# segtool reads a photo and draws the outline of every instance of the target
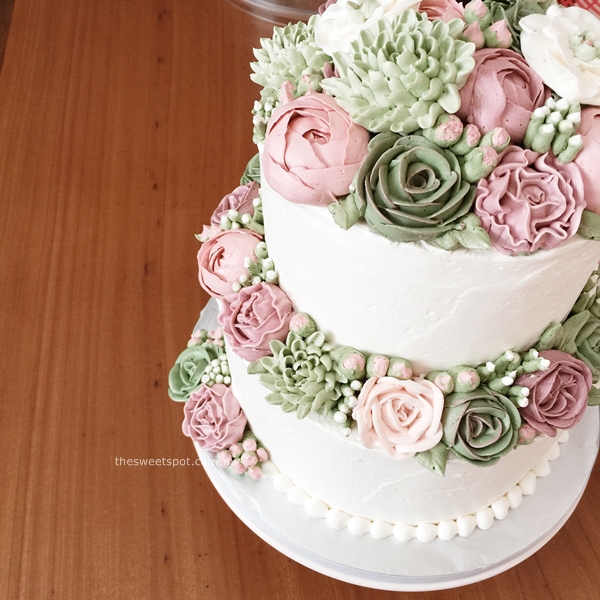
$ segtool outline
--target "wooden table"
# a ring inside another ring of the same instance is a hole
[[[0,24],[10,22],[0,79],[0,347],[0,598],[15,599],[309,599],[397,598],[398,594],[368,590],[326,578],[294,563],[259,539],[230,512],[199,467],[118,467],[118,458],[195,458],[192,442],[181,434],[182,405],[167,399],[167,372],[185,344],[206,297],[197,285],[195,237],[221,197],[233,188],[253,152],[250,108],[259,91],[248,77],[252,51],[260,36],[270,35],[271,26],[241,12],[224,0],[17,0],[0,2]],[[560,533],[532,558],[496,578],[461,589],[419,595],[424,599],[597,599],[600,595],[600,473],[597,467],[579,508]]]

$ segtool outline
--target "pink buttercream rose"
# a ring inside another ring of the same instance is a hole
[[[570,355],[558,350],[541,351],[539,356],[550,361],[550,366],[546,370],[524,375],[516,380],[516,385],[528,387],[530,391],[528,406],[520,409],[521,416],[535,429],[549,436],[554,437],[558,430],[570,429],[579,423],[583,417],[588,401],[588,394],[592,385],[592,374],[588,366],[582,361]]]
[[[581,123],[577,131],[577,133],[583,136],[583,147],[574,160],[575,164],[579,167],[583,180],[585,196],[588,209],[600,215],[600,178],[598,175],[598,166],[600,163],[600,107],[587,107],[582,110],[581,115]]]
[[[241,214],[254,214],[253,200],[259,197],[259,187],[257,183],[253,181],[247,184],[239,186],[221,200],[211,217],[211,226],[219,228],[222,217],[227,214],[230,210],[234,210]]]
[[[294,313],[291,302],[283,290],[278,286],[262,282],[255,285],[241,289],[239,293],[226,296],[222,299],[222,307],[217,319],[224,329],[228,344],[237,355],[246,360],[251,361],[257,360],[271,353],[269,343],[273,340],[285,341],[289,330],[289,324]]]
[[[333,97],[310,91],[306,95],[282,105],[274,112],[269,121],[262,160],[264,176],[273,189],[292,202],[314,205],[326,205],[334,201],[336,197],[348,194],[351,181],[368,153],[369,134],[367,130],[353,123],[349,116],[337,103]]]
[[[453,0],[422,0],[419,6],[419,12],[425,12],[430,20],[437,19],[441,19],[447,22],[453,19],[463,17],[464,8],[463,5]]]
[[[498,165],[490,175],[478,183],[474,212],[482,220],[482,227],[486,230],[495,249],[506,254],[531,253],[539,249],[550,249],[565,241],[577,232],[585,205],[582,179],[578,167],[572,163],[562,165],[550,152],[542,155],[529,150],[510,145],[501,155]]]
[[[212,296],[219,298],[232,293],[232,284],[237,281],[241,275],[249,273],[244,264],[245,257],[254,257],[254,249],[261,240],[261,236],[251,231],[243,229],[225,231],[212,237],[202,245],[198,253],[199,279],[201,286]]]
[[[540,76],[529,66],[522,56],[513,50],[500,48],[486,48],[474,52],[475,66],[460,91],[461,105],[456,115],[476,125],[484,132],[503,126],[510,136],[513,143],[518,144],[522,142],[532,113],[535,109],[543,105],[547,97],[547,91]]]
[[[366,448],[380,447],[391,457],[397,459],[409,458],[416,453],[431,449],[440,441],[443,433],[441,419],[444,406],[444,396],[440,389],[431,382],[423,379],[413,380],[399,380],[393,377],[370,377],[360,392],[357,405],[354,409],[352,415],[357,422],[359,439]]]
[[[246,426],[247,420],[238,402],[230,388],[223,384],[215,384],[210,387],[204,385],[190,395],[189,399],[184,406],[184,420],[182,425],[183,433],[190,438],[201,448],[208,451],[219,451],[240,440]]]

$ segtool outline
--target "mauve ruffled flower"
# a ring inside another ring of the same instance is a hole
[[[262,239],[260,235],[245,229],[238,229],[225,231],[212,237],[202,245],[198,253],[199,279],[201,286],[212,296],[219,298],[232,293],[232,284],[237,281],[241,275],[249,273],[244,264],[245,257],[253,257],[255,247]]]
[[[362,444],[368,448],[378,447],[385,451],[391,458],[399,459],[410,458],[416,453],[428,450],[437,445],[442,436],[441,418],[444,405],[444,396],[439,388],[427,380],[399,380],[393,377],[373,377],[367,380],[360,393],[357,406],[353,410],[352,416],[357,422],[359,438]]]
[[[240,440],[247,424],[247,420],[241,408],[230,387],[223,384],[215,384],[210,387],[204,386],[192,393],[184,408],[184,420],[182,426],[183,433],[190,438],[202,449],[216,452],[223,449]]]
[[[494,249],[506,254],[531,253],[539,249],[551,249],[574,235],[578,230],[582,213],[586,205],[584,198],[582,177],[578,168],[574,163],[562,164],[550,153],[540,155],[533,151],[510,145],[501,155],[499,163],[492,173],[478,184],[474,212],[481,220],[482,226],[488,233]]]
[[[455,0],[422,0],[418,8],[419,12],[425,12],[430,20],[437,19],[441,19],[446,22],[456,18],[463,18],[464,6]]]
[[[223,197],[219,204],[211,216],[211,226],[219,228],[222,216],[226,215],[231,210],[235,210],[241,214],[254,214],[253,200],[259,197],[259,186],[254,180],[244,185],[238,186],[230,193]]]
[[[586,107],[581,112],[581,123],[577,130],[577,134],[582,135],[584,140],[583,147],[577,155],[574,161],[579,168],[583,179],[587,208],[595,213],[600,214],[600,178],[598,175],[598,158],[600,155],[600,107]]]
[[[588,400],[588,395],[592,385],[592,374],[588,366],[582,361],[557,349],[540,352],[539,356],[550,361],[550,365],[547,369],[522,376],[516,380],[515,385],[528,387],[530,390],[528,406],[520,409],[521,416],[535,429],[549,436],[554,437],[558,430],[570,429],[579,423],[584,415]]]
[[[533,111],[544,104],[547,93],[541,78],[527,63],[520,54],[510,49],[496,48],[486,48],[474,52],[475,67],[460,91],[461,105],[457,113],[459,117],[476,125],[485,133],[497,127],[503,127],[509,133],[512,143],[518,144],[522,142]]]
[[[272,188],[292,202],[314,205],[327,205],[338,197],[348,194],[351,181],[367,154],[369,135],[366,129],[352,122],[349,116],[331,96],[311,91],[306,95],[284,104],[275,110],[269,121],[262,160],[264,176]]]
[[[222,325],[228,344],[235,353],[242,358],[249,361],[257,360],[271,353],[269,344],[273,340],[285,341],[289,330],[289,324],[294,313],[291,301],[281,288],[272,284],[262,282],[252,286],[242,288],[239,293],[226,296],[222,299],[222,309],[218,316],[218,322]]]

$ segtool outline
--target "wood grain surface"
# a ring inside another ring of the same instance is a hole
[[[260,90],[249,79],[249,63],[260,36],[270,35],[271,26],[220,0],[15,0],[0,78],[0,468],[0,599],[310,599],[385,599],[417,595],[375,591],[333,580],[300,566],[268,546],[242,524],[219,497],[200,467],[118,467],[118,458],[196,458],[190,440],[181,434],[182,406],[167,399],[167,371],[185,345],[206,297],[197,286],[195,237],[221,197],[234,188],[253,150],[250,109]],[[463,588],[419,595],[424,600],[524,599],[593,600],[600,597],[600,473],[597,467],[579,507],[560,533],[528,561],[490,580]]]

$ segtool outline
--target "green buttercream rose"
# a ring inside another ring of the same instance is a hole
[[[592,373],[594,384],[600,379],[600,320],[589,312],[585,310],[571,317],[564,322],[563,327],[563,339],[561,343],[558,347],[561,350],[570,354],[586,363]]]
[[[201,379],[207,367],[211,362],[219,357],[224,352],[221,348],[211,343],[204,343],[197,345],[193,345],[187,348],[180,354],[170,372],[168,377],[169,385],[168,393],[171,399],[178,401],[187,401],[191,393],[199,388],[202,384]]]
[[[521,422],[519,411],[507,397],[481,386],[472,392],[450,394],[446,397],[442,421],[444,431],[442,441],[459,457],[475,465],[484,466],[491,466],[516,446]]]
[[[369,153],[356,176],[356,193],[365,205],[365,220],[380,234],[392,240],[402,242],[416,241],[431,238],[447,231],[470,210],[475,194],[475,187],[462,179],[460,166],[456,157],[453,153],[440,147],[420,135],[402,136],[389,132],[377,135],[369,144]]]

